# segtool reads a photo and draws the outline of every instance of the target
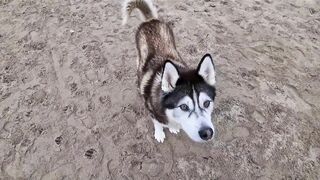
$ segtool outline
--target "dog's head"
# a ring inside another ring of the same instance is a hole
[[[210,55],[206,54],[201,60],[197,68],[198,69],[185,71],[179,68],[170,61],[166,61],[165,63],[161,80],[161,88],[163,93],[162,104],[166,115],[169,120],[178,123],[191,139],[198,142],[204,142],[213,138],[215,131],[215,129],[211,120],[211,114],[212,114],[215,96],[215,69],[214,64]]]

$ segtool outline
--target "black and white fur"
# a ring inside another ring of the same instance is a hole
[[[193,140],[199,142],[204,142],[213,138],[215,129],[211,120],[211,115],[213,110],[214,100],[216,95],[215,86],[216,82],[215,75],[215,69],[212,57],[208,54],[204,55],[196,68],[189,68],[177,52],[174,38],[172,30],[165,22],[158,20],[158,16],[155,8],[151,0],[126,0],[123,6],[123,24],[125,24],[133,9],[139,9],[145,22],[140,25],[136,33],[136,41],[138,53],[137,67],[138,81],[140,92],[144,99],[145,104],[152,116],[155,130],[154,137],[159,142],[163,142],[165,138],[164,128],[168,128],[171,133],[177,133],[182,129]]]

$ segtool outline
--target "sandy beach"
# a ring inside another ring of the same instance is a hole
[[[126,26],[121,26],[121,1],[95,0],[71,0],[63,1],[41,0],[0,0],[0,179],[54,179],[138,179],[229,179],[320,179],[320,0],[256,0],[231,1],[205,0],[198,1],[186,0],[155,0],[159,16],[173,27],[178,51],[189,66],[196,66],[205,53],[212,53],[217,71],[217,94],[213,119],[217,133],[214,140],[204,144],[192,142],[183,131],[175,135],[169,133],[167,129],[165,142],[161,144],[154,139],[152,121],[139,95],[136,80],[136,64],[137,52],[135,42],[135,33],[140,23],[139,14],[135,11]]]

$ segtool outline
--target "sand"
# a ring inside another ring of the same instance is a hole
[[[120,1],[94,0],[72,0],[68,1],[36,0],[0,0],[0,179],[201,179],[276,179],[320,179],[320,10],[320,2],[316,0],[303,0],[226,1],[210,0],[198,1],[186,0],[168,1],[160,0],[156,1],[160,16],[171,24],[175,35],[178,49],[187,63],[195,66],[205,53],[212,53],[217,70],[217,96],[213,121],[217,128],[217,133],[214,141],[203,144],[192,142],[183,131],[177,135],[172,135],[166,130],[167,138],[163,144],[157,143],[154,139],[151,119],[139,96],[136,84],[136,61],[137,53],[134,40],[135,31],[140,23],[138,13],[134,13],[127,25],[121,26]]]

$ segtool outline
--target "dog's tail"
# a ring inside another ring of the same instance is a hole
[[[152,19],[157,19],[158,17],[157,11],[151,0],[125,0],[122,11],[123,15],[123,20],[122,24],[124,25],[126,24],[129,17],[133,10],[137,8],[138,9],[139,9],[142,15],[142,20],[146,21]]]

